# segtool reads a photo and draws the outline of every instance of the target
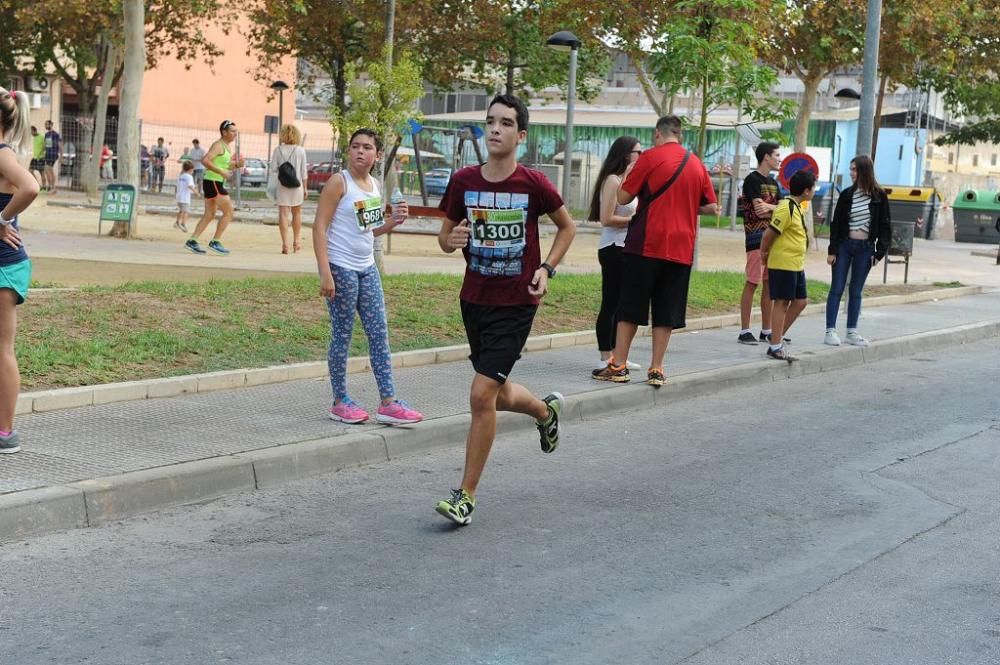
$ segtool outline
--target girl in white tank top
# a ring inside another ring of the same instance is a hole
[[[407,212],[405,203],[400,206],[398,221],[386,219],[378,186],[369,173],[381,154],[381,141],[372,130],[361,129],[350,140],[347,169],[330,179],[321,193],[313,228],[313,243],[320,280],[320,293],[326,300],[331,322],[331,340],[328,353],[328,362],[333,399],[329,418],[352,425],[366,421],[370,415],[349,397],[346,384],[346,369],[355,316],[359,315],[368,341],[370,364],[378,385],[381,402],[377,409],[377,421],[386,424],[410,424],[422,421],[423,415],[395,397],[384,298],[380,276],[374,261],[373,247],[374,235],[385,233],[404,220]]]

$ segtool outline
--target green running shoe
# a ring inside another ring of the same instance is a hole
[[[565,405],[565,400],[562,394],[554,392],[543,399],[549,409],[549,415],[546,421],[536,423],[540,436],[540,442],[542,453],[551,453],[555,451],[559,443],[560,429],[559,421],[561,413]]]
[[[475,499],[464,489],[452,490],[452,496],[445,500],[440,501],[436,507],[436,511],[443,516],[460,525],[467,525],[471,523],[471,516],[475,508]]]

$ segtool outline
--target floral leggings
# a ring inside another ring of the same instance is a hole
[[[335,282],[335,297],[327,300],[332,334],[328,354],[328,362],[331,385],[335,402],[343,401],[348,398],[346,387],[346,373],[349,348],[353,331],[355,312],[359,315],[368,341],[370,362],[382,400],[395,395],[393,381],[384,296],[378,270],[374,264],[365,270],[357,271],[331,264],[330,268]]]

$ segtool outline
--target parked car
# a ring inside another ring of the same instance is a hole
[[[240,176],[241,184],[255,187],[259,187],[267,183],[268,175],[268,165],[266,161],[256,158],[246,158]]]
[[[451,169],[447,168],[436,168],[428,171],[424,176],[424,182],[427,194],[440,196],[443,195],[450,180],[451,173]]]
[[[308,166],[307,177],[307,190],[317,191],[321,191],[332,174],[338,172],[337,166],[332,162],[327,161],[314,164]]]

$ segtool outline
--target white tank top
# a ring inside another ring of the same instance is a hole
[[[624,247],[627,231],[627,227],[620,227],[602,226],[598,249],[602,249],[612,245],[616,245],[620,247]],[[638,197],[626,205],[620,205],[616,204],[613,215],[631,218],[635,214],[637,207]],[[617,176],[607,176],[610,177],[617,177],[620,183],[621,178]],[[603,208],[603,191],[601,203]]]
[[[377,182],[371,177],[372,192],[363,191],[353,179],[347,170],[342,170],[339,175],[345,179],[345,192],[336,209],[327,231],[328,256],[330,263],[356,271],[362,271],[374,264],[373,242],[374,238],[372,231],[385,223],[384,208]]]

